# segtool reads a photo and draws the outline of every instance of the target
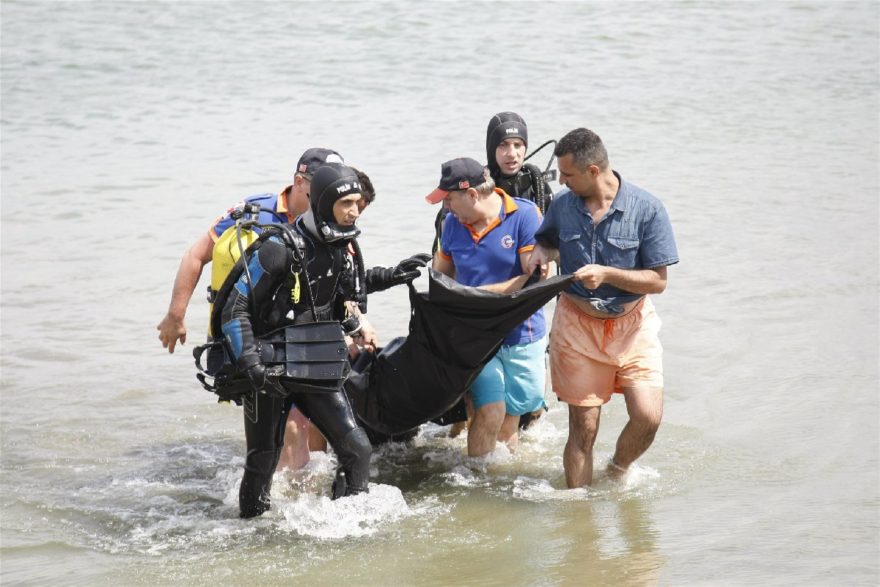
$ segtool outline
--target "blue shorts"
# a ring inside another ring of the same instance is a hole
[[[507,414],[517,416],[534,411],[544,406],[545,371],[545,352],[547,345],[547,336],[537,341],[515,345],[503,345],[497,353],[483,369],[472,384],[469,391],[475,409],[494,402],[504,401]]]

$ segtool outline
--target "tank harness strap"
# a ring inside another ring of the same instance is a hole
[[[548,205],[547,197],[543,175],[540,170],[535,164],[527,163],[523,165],[524,170],[529,174],[529,179],[531,186],[531,199],[538,207],[542,215],[545,215]]]
[[[291,301],[298,303],[301,298],[301,284],[303,280],[306,286],[307,300],[315,321],[319,320],[316,309],[314,295],[311,286],[311,280],[306,267],[304,252],[305,242],[301,235],[295,233],[293,229],[290,225],[279,225],[281,229],[282,239],[292,252],[292,259],[290,270],[294,280],[294,285],[291,289]]]
[[[366,271],[361,250],[358,242],[355,238],[350,240],[354,254],[352,260],[355,267],[355,282],[354,286],[355,300],[361,313],[366,314],[367,310],[366,280],[365,275]]]

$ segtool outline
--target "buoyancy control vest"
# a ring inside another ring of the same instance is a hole
[[[294,225],[259,225],[263,230],[245,251],[245,261],[237,260],[217,291],[209,319],[212,332],[219,333],[222,310],[233,287],[245,272],[247,262],[270,238],[279,237],[291,253],[290,272],[275,293],[273,303],[253,313],[252,318],[259,323],[254,325],[257,332],[276,328],[292,321],[284,319],[293,311],[293,323],[323,320],[334,320],[343,321],[345,317],[344,301],[364,302],[364,262],[356,242],[352,239],[349,247],[328,246],[314,240],[303,227],[300,220]]]
[[[241,256],[242,252],[256,242],[259,235],[252,227],[242,228],[238,221],[224,231],[215,243],[212,254],[212,262],[211,283],[208,288],[209,316],[213,316],[214,304],[218,293]],[[215,331],[213,327],[213,320],[209,320],[208,335],[210,338]]]
[[[342,323],[347,332],[358,327],[346,319],[344,302],[348,300],[361,302],[363,297],[364,271],[360,249],[353,240],[350,247],[329,247],[317,243],[290,225],[262,225],[252,221],[239,223],[222,234],[224,246],[215,248],[216,258],[227,268],[225,278],[219,270],[216,276],[212,274],[209,332],[220,334],[223,309],[233,288],[245,272],[250,258],[259,251],[270,238],[278,237],[290,253],[290,272],[271,300],[251,315],[255,325],[255,336],[262,341],[263,348],[286,348],[289,354],[295,352],[283,340],[288,339],[301,349],[294,354],[304,361],[288,360],[285,368],[288,378],[294,370],[303,374],[303,363],[320,359],[314,353],[320,350],[316,343],[332,343],[333,348],[338,348],[336,337],[327,329],[311,330],[310,341],[292,339],[296,334],[286,328],[292,325],[333,322]],[[250,390],[247,381],[238,371],[221,335],[215,340],[193,350],[199,372],[197,376],[205,388],[217,394],[220,401],[231,400],[241,403],[240,396]],[[262,358],[264,362],[284,362],[277,351]],[[201,355],[208,351],[205,367],[201,362]],[[298,377],[300,388],[308,377]],[[244,238],[251,243],[246,247]]]

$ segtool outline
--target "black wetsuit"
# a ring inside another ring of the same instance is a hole
[[[511,196],[530,200],[538,206],[542,214],[546,214],[553,196],[552,190],[537,166],[526,163],[515,176],[503,176],[498,169],[490,167],[490,171],[497,187],[501,188]]]
[[[285,325],[324,320],[342,321],[345,317],[345,301],[351,299],[352,258],[345,243],[330,246],[310,237],[301,220],[292,228],[305,260],[299,264],[294,247],[277,234],[263,239],[262,245],[248,256],[248,265],[252,287],[244,270],[230,291],[220,314],[221,329],[237,367],[243,372],[261,363],[255,338]],[[347,398],[342,391],[311,392],[285,381],[286,396],[255,392],[253,414],[246,413],[244,422],[247,444],[245,470],[240,489],[241,517],[257,516],[268,509],[271,481],[280,455],[288,413],[293,403],[318,427],[336,453],[340,466],[334,485],[334,497],[367,491],[371,448],[366,433],[357,423]],[[313,315],[309,292],[313,297],[317,317]],[[305,275],[312,276],[307,285]]]

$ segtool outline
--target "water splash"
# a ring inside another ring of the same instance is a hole
[[[372,484],[369,492],[336,500],[323,495],[301,494],[291,501],[280,504],[278,508],[286,521],[278,527],[287,530],[301,536],[328,540],[355,537],[371,536],[384,529],[389,525],[414,515],[404,499],[399,489],[388,485]]]

